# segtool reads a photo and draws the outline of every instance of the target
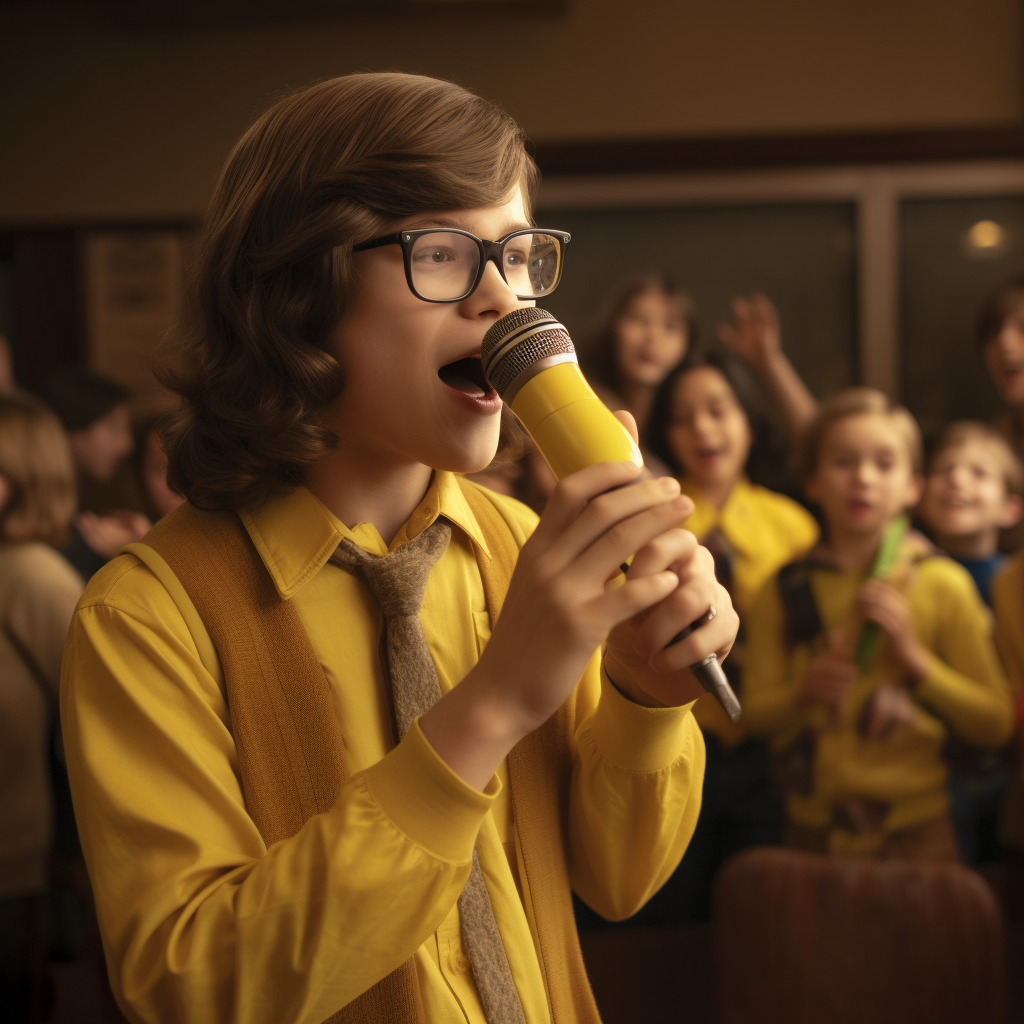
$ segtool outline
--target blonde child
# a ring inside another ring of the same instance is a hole
[[[670,373],[659,390],[652,409],[650,446],[666,463],[696,506],[684,525],[714,554],[718,579],[728,587],[743,622],[759,589],[780,567],[807,551],[817,539],[818,527],[811,514],[793,500],[751,481],[748,470],[759,476],[769,463],[779,462],[773,432],[757,386],[740,359],[721,349],[694,350]],[[719,866],[732,854],[751,845],[781,842],[781,813],[770,791],[768,758],[764,743],[749,736],[742,721],[733,724],[710,695],[699,700],[693,712],[704,733],[707,755],[703,809],[693,841],[676,875],[640,915],[642,921],[707,919],[712,880]],[[743,653],[740,641],[725,664],[732,683],[743,702]]]
[[[929,462],[922,501],[916,512],[941,550],[969,571],[985,604],[990,604],[990,583],[1007,560],[999,550],[1000,536],[1021,521],[1024,470],[1005,437],[987,424],[964,421],[950,425],[942,434]],[[952,811],[962,856],[967,863],[977,864],[995,861],[999,856],[998,823],[1009,774],[1006,751],[982,750],[954,739],[947,747]]]
[[[996,748],[1007,742],[1013,726],[1009,691],[990,640],[986,612],[967,571],[937,554],[922,537],[904,531],[902,516],[917,503],[921,489],[921,441],[914,418],[879,392],[858,387],[827,400],[806,434],[803,467],[808,497],[821,507],[826,537],[804,562],[786,568],[764,588],[749,619],[744,719],[751,730],[771,738],[786,789],[787,839],[795,847],[824,853],[954,860],[959,854],[950,814],[944,746],[951,734],[978,746]]]
[[[978,422],[962,421],[949,426],[943,433],[930,459],[922,500],[917,513],[940,549],[967,569],[973,578],[984,601],[990,603],[990,582],[1007,560],[998,548],[1002,533],[1016,526],[1021,520],[1024,489],[1024,469],[1008,442],[992,427]]]

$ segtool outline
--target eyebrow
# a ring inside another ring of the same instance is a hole
[[[431,227],[451,228],[472,232],[465,222],[457,218],[428,218],[409,227],[409,230]],[[515,231],[528,229],[533,226],[528,223],[519,221],[510,221],[498,237],[502,237]]]

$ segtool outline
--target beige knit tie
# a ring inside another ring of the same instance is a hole
[[[418,536],[384,557],[370,555],[348,539],[342,541],[329,561],[337,565],[359,569],[383,611],[387,670],[399,740],[404,736],[415,719],[430,709],[441,697],[437,672],[418,617],[430,572],[447,547],[451,534],[450,524],[439,518]],[[525,1024],[525,1018],[475,849],[470,875],[458,900],[462,934],[488,1024]]]

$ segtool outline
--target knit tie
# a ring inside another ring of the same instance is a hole
[[[384,557],[369,554],[349,540],[342,540],[329,561],[343,567],[353,567],[359,570],[383,611],[387,670],[399,740],[405,735],[414,720],[430,709],[441,697],[437,672],[418,616],[430,572],[447,547],[451,534],[450,524],[439,518],[418,536]],[[525,1018],[475,849],[470,874],[458,901],[462,934],[488,1024],[525,1024]]]

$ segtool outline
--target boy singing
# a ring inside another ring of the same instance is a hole
[[[635,467],[604,463],[561,481],[541,522],[522,506],[462,480],[494,457],[502,404],[481,374],[479,352],[485,329],[511,310],[534,303],[556,285],[567,235],[531,227],[529,200],[537,177],[516,124],[496,107],[449,83],[398,74],[364,74],[324,82],[277,103],[238,142],[216,190],[199,245],[190,340],[179,372],[167,376],[184,401],[168,443],[170,482],[190,500],[96,577],[79,607],[66,652],[62,700],[69,768],[114,989],[132,1019],[149,1022],[562,1022],[598,1020],[573,929],[570,886],[607,917],[632,914],[671,873],[692,834],[699,808],[704,749],[688,708],[702,690],[685,667],[728,647],[737,628],[734,610],[692,535],[673,527],[693,508],[673,481],[635,482]],[[635,551],[625,585],[605,585]],[[670,640],[695,621],[704,624],[677,645]]]

